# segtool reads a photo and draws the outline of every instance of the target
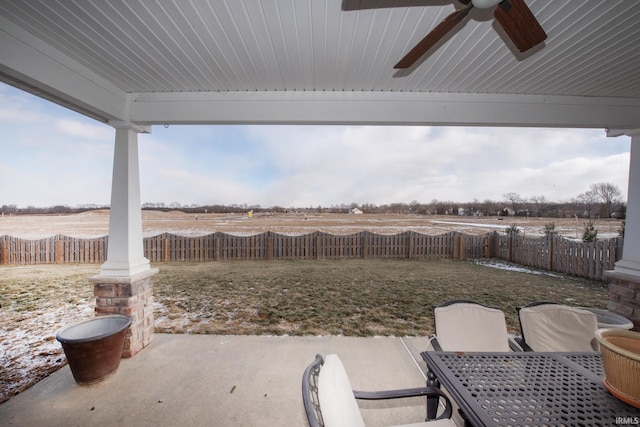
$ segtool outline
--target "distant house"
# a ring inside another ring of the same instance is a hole
[[[352,214],[363,214],[363,212],[359,209],[357,208],[353,208],[349,210],[349,213]]]
[[[504,207],[501,211],[500,215],[503,216],[515,216],[516,213],[515,210],[509,207]]]

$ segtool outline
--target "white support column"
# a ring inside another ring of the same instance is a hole
[[[623,254],[622,259],[617,262],[615,266],[614,273],[622,274],[628,276],[635,277],[637,281],[640,281],[640,129],[633,132],[627,132],[627,135],[631,136],[630,161],[628,193]]]
[[[133,277],[150,270],[150,262],[144,257],[143,244],[140,194],[137,130],[130,126],[116,126],[116,133],[112,185],[107,260],[101,267],[100,276],[107,277]]]
[[[609,272],[608,301],[607,308],[611,311],[626,317],[634,323],[634,330],[640,331],[640,129],[632,131],[626,131],[618,134],[631,135],[630,163],[627,205],[624,243],[622,259],[617,262],[613,270]]]
[[[150,132],[150,128],[137,126],[130,123],[111,123],[116,129],[109,230],[107,260],[101,267],[100,273],[90,279],[94,286],[94,294],[96,298],[96,315],[115,314],[129,316],[131,324],[127,332],[123,350],[123,357],[132,357],[152,342],[154,330],[153,295],[152,277],[159,270],[150,268],[150,262],[144,256],[141,211],[137,133],[142,132]]]

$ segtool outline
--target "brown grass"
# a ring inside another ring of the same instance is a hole
[[[156,329],[162,332],[176,332],[226,334],[285,334],[296,335],[337,334],[353,336],[389,335],[400,336],[426,335],[434,331],[431,306],[453,299],[470,299],[505,310],[510,331],[518,333],[519,327],[515,307],[537,300],[551,300],[576,305],[605,307],[607,295],[607,284],[555,275],[532,274],[488,268],[471,261],[435,260],[359,260],[327,260],[256,262],[249,261],[199,264],[162,264],[160,274],[155,277]]]

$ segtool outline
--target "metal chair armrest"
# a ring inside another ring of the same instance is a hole
[[[429,341],[435,351],[444,351],[439,343],[436,335],[431,335]]]
[[[528,346],[522,337],[517,337],[516,336],[515,341],[522,349],[522,350],[527,352],[534,351],[530,346]]]
[[[452,405],[447,395],[439,389],[435,387],[421,387],[419,388],[401,389],[369,392],[363,391],[353,391],[355,398],[363,400],[380,400],[400,398],[415,397],[419,396],[443,398],[445,402],[445,408],[443,413],[435,419],[449,419],[452,414]]]
[[[523,347],[519,344],[519,341],[522,341],[522,338],[518,336],[510,336],[508,339],[509,346],[513,352],[520,352],[524,351]]]

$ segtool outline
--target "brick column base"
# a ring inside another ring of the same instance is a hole
[[[127,332],[122,357],[127,358],[132,357],[152,342],[154,330],[153,295],[153,287],[152,276],[158,273],[158,269],[151,269],[132,277],[115,277],[95,276],[89,279],[94,285],[94,295],[96,299],[95,311],[97,316],[112,314],[117,314],[129,316],[132,322]]]
[[[609,280],[607,309],[610,311],[625,317],[632,321],[635,324],[633,330],[640,331],[640,278],[617,273],[611,271],[606,273]]]

